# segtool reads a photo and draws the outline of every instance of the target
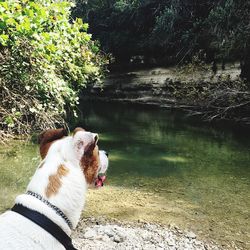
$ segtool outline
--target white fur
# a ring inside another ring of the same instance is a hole
[[[100,166],[99,174],[100,173],[105,173],[107,171],[109,163],[108,160],[108,158],[105,151],[103,150],[99,150]]]
[[[87,186],[85,178],[79,161],[84,153],[84,147],[97,135],[92,133],[83,131],[79,131],[73,136],[69,136],[54,142],[51,146],[46,157],[43,161],[42,167],[38,167],[27,188],[29,190],[41,195],[51,203],[60,208],[72,223],[74,229],[79,220],[85,201],[85,197]],[[56,239],[40,227],[24,217],[12,211],[8,211],[0,216],[0,250],[38,250],[42,249],[47,250],[60,250],[65,248]],[[71,230],[65,221],[51,208],[36,198],[26,194],[18,195],[15,201],[17,203],[37,211],[45,215],[59,226],[70,236]],[[69,169],[68,175],[62,177],[62,184],[58,192],[47,199],[45,191],[49,181],[49,176],[55,174],[61,163]]]

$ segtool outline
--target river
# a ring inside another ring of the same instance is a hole
[[[214,240],[225,249],[247,249],[250,245],[249,231],[250,185],[250,134],[248,130],[226,124],[214,126],[185,117],[184,113],[170,111],[154,107],[112,103],[94,102],[96,103],[82,103],[80,109],[82,113],[81,118],[71,123],[72,127],[79,125],[100,134],[99,146],[109,152],[110,164],[107,185],[100,190],[90,190],[85,215],[104,216],[124,220],[156,222],[172,226],[174,225],[184,230],[192,230],[201,238]],[[3,211],[11,206],[16,195],[25,190],[28,181],[39,161],[39,157],[37,153],[37,145],[31,143],[14,142],[9,146],[0,146],[0,210]]]

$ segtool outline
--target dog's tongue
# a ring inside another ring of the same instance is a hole
[[[104,175],[99,175],[96,180],[95,182],[95,186],[98,187],[102,187],[105,180],[106,180],[106,176]]]

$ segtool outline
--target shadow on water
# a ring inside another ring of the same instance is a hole
[[[250,143],[250,132],[243,131],[246,136],[239,138],[239,133],[236,135],[230,127],[220,129],[211,127],[206,124],[192,125],[192,120],[188,121],[182,113],[171,112],[154,108],[137,107],[128,105],[101,103],[88,104],[84,103],[81,108],[82,112],[82,118],[74,125],[80,125],[90,130],[99,132],[100,136],[100,147],[109,151],[112,168],[110,168],[110,175],[114,182],[116,178],[120,179],[125,174],[131,174],[131,178],[145,176],[155,177],[157,178],[165,176],[178,175],[182,176],[183,174],[199,176],[224,175],[229,174],[236,177],[249,177]]]
[[[99,147],[109,152],[110,158],[110,166],[108,176],[109,186],[131,190],[138,190],[147,193],[157,194],[162,200],[158,202],[159,210],[149,210],[148,215],[154,211],[153,217],[158,221],[168,222],[167,218],[171,213],[175,221],[179,222],[182,227],[191,229],[208,238],[216,239],[222,243],[226,241],[238,241],[238,249],[247,249],[249,245],[249,216],[250,200],[249,187],[250,173],[249,169],[250,157],[250,131],[235,127],[227,123],[217,125],[205,124],[193,119],[188,119],[180,112],[173,112],[153,107],[129,105],[113,103],[97,103],[82,103],[80,107],[82,114],[78,121],[71,121],[71,127],[81,126],[91,131],[98,132],[100,136]],[[24,190],[38,163],[37,145],[20,143],[16,143],[6,149],[4,145],[0,147],[0,210],[3,211],[11,206],[16,195]],[[115,213],[127,212],[126,217],[130,218],[139,214],[128,215],[128,211],[135,211],[134,207],[118,207]],[[150,209],[154,206],[154,200],[150,200]],[[123,203],[117,196],[116,204]],[[141,207],[139,211],[144,211],[146,207]],[[98,197],[102,194],[94,194]]]

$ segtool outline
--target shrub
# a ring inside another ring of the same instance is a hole
[[[100,81],[107,59],[100,53],[96,42],[91,40],[91,35],[87,33],[88,25],[78,18],[74,21],[70,21],[70,11],[72,3],[65,1],[39,0],[35,1],[23,0],[7,0],[0,3],[0,87],[1,91],[0,110],[0,125],[5,131],[19,133],[28,133],[32,130],[55,126],[58,123],[64,123],[64,118],[68,110],[75,112],[80,91],[88,82]]]

